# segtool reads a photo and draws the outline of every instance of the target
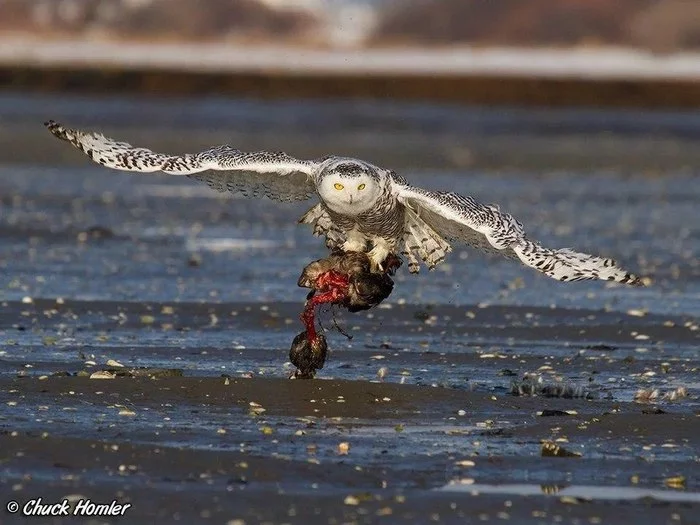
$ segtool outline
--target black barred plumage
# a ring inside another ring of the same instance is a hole
[[[199,153],[174,156],[155,153],[145,148],[136,148],[127,143],[114,141],[100,134],[66,128],[52,120],[45,124],[55,136],[70,143],[88,155],[95,162],[117,170],[148,172],[160,171],[173,175],[184,175],[204,182],[217,191],[239,193],[248,197],[265,197],[281,201],[306,200],[316,192],[312,177],[316,165],[316,161],[300,161],[280,152],[245,153],[227,145],[216,146]]]
[[[321,202],[309,210],[299,221],[313,226],[315,235],[325,235],[328,248],[367,252],[374,265],[380,266],[388,254],[401,252],[408,259],[410,272],[417,272],[421,261],[431,268],[440,263],[451,250],[450,241],[462,242],[484,251],[510,257],[555,279],[566,281],[600,279],[635,285],[643,284],[639,278],[617,266],[614,260],[581,253],[568,249],[549,249],[528,238],[520,222],[494,205],[484,205],[471,198],[452,192],[434,192],[411,186],[402,176],[358,159],[330,156],[314,160],[300,160],[281,152],[242,152],[228,145],[217,146],[199,153],[179,156],[161,154],[110,139],[100,134],[67,128],[51,120],[45,124],[55,136],[69,142],[99,164],[115,169],[139,172],[162,172],[173,175],[185,175],[202,181],[218,191],[229,191],[251,197],[266,197],[281,201],[304,200],[316,195]]]

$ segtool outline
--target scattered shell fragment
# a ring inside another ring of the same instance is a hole
[[[541,484],[540,488],[543,494],[551,495],[560,492],[561,488],[558,485],[554,484]]]
[[[252,415],[259,415],[267,411],[266,410],[262,405],[261,405],[255,402],[250,402],[249,404],[250,408],[249,413]]]
[[[542,443],[541,450],[541,456],[544,457],[568,457],[566,458],[582,457],[582,454],[575,452],[570,451],[562,447],[556,443],[551,441],[546,441]]]
[[[674,401],[687,397],[687,390],[685,387],[681,386],[669,392],[666,392],[663,397],[665,400]]]
[[[338,454],[343,455],[347,455],[349,451],[351,445],[347,442],[342,442],[338,444]]]
[[[136,414],[136,412],[129,409],[121,409],[118,414],[118,415],[123,416],[135,416]]]
[[[471,485],[475,484],[475,479],[473,478],[461,478],[459,479],[450,481],[451,486],[452,485]]]
[[[120,368],[124,367],[124,365],[117,361],[112,359],[109,359],[106,364],[111,367],[116,367]]]
[[[636,392],[634,396],[634,401],[641,403],[652,403],[659,400],[672,401],[676,401],[687,397],[687,389],[682,386],[666,392],[662,394],[659,389],[641,389]]]
[[[91,379],[115,379],[117,375],[112,372],[105,370],[100,370],[95,372],[94,372],[88,377]]]
[[[560,502],[566,504],[580,504],[580,502],[579,498],[574,497],[570,496],[561,496],[559,499]]]
[[[670,488],[679,489],[685,489],[686,485],[686,478],[681,475],[677,476],[671,477],[664,479],[664,485]]]
[[[352,495],[348,495],[344,500],[344,504],[346,505],[355,506],[359,505],[360,501],[357,497]]]

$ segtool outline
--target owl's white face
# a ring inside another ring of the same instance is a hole
[[[318,193],[329,208],[337,213],[348,216],[355,216],[367,211],[374,206],[381,192],[378,181],[362,169],[352,170],[339,166],[340,169],[331,169],[324,173],[318,185]]]

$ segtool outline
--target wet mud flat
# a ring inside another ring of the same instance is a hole
[[[32,303],[5,302],[0,312],[3,325],[38,336],[37,344],[4,348],[0,371],[2,494],[21,503],[40,495],[46,500],[85,496],[94,501],[132,503],[124,518],[107,518],[108,522],[313,523],[423,522],[610,523],[693,523],[700,505],[700,481],[697,476],[700,428],[698,333],[686,318],[524,307],[474,307],[474,317],[454,320],[460,308],[445,306],[433,308],[427,318],[424,306],[398,305],[343,319],[370,336],[346,348],[339,333],[328,332],[333,352],[317,380],[292,380],[282,341],[296,329],[281,321],[296,314],[298,304],[178,304],[39,300]],[[266,327],[279,335],[279,345],[241,348],[194,343],[228,334],[241,336],[246,326]],[[72,329],[78,334],[103,334],[101,346],[76,345],[66,336],[49,339],[44,334]],[[461,351],[437,351],[428,343],[444,336],[449,324],[451,338],[470,340]],[[185,329],[186,339],[178,346],[152,344],[153,333]],[[531,396],[524,376],[540,377],[543,385],[566,385],[568,389]],[[580,321],[595,318],[594,341]],[[638,334],[643,333],[652,352],[640,351]],[[495,332],[510,344],[499,346],[488,342]],[[6,514],[3,522],[22,523],[27,519]],[[654,398],[634,398],[639,391],[658,392]],[[71,523],[77,518],[54,519],[55,523]]]
[[[693,523],[698,507],[697,464],[687,454],[687,449],[697,449],[697,415],[675,411],[664,413],[624,404],[611,412],[605,404],[522,398],[495,399],[485,394],[404,385],[328,380],[234,379],[227,386],[220,378],[151,380],[118,379],[108,384],[90,379],[54,378],[41,382],[32,380],[6,385],[19,389],[18,402],[30,397],[64,412],[57,416],[47,415],[44,432],[13,431],[2,435],[4,495],[21,502],[40,495],[48,501],[79,495],[101,502],[132,503],[125,522],[262,522],[372,522],[381,517],[390,522],[514,522],[521,523],[578,522]],[[98,435],[91,438],[65,427],[66,411],[80,412],[85,398],[97,399]],[[566,441],[560,445],[581,452],[582,457],[541,457],[541,439]],[[577,415],[542,417],[536,415],[540,410],[577,411]],[[252,402],[268,408],[264,415],[250,415]],[[137,415],[115,416],[121,403]],[[666,443],[686,449],[686,454],[662,447]],[[5,522],[26,522],[26,518],[6,517]],[[498,418],[496,422],[485,426],[483,416]],[[469,414],[454,418],[465,407]],[[150,439],[142,430],[150,426]]]

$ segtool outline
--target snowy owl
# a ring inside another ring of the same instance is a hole
[[[452,248],[450,242],[463,242],[485,252],[505,255],[560,281],[600,279],[635,285],[643,284],[639,278],[621,268],[611,259],[580,253],[570,249],[548,249],[527,237],[520,222],[494,205],[484,205],[469,197],[452,192],[430,191],[413,186],[394,172],[354,158],[329,156],[313,160],[299,160],[281,152],[242,152],[225,144],[198,153],[178,156],[162,154],[113,140],[101,134],[67,128],[52,120],[45,124],[53,135],[69,142],[97,163],[113,169],[137,172],[163,172],[170,175],[184,175],[203,181],[216,190],[233,192],[249,197],[265,197],[280,201],[306,200],[316,196],[319,201],[300,218],[299,222],[312,225],[314,234],[324,236],[329,249],[368,253],[373,271],[382,272],[387,258],[402,254],[407,258],[410,273],[418,273],[421,261],[431,269],[443,261]]]

